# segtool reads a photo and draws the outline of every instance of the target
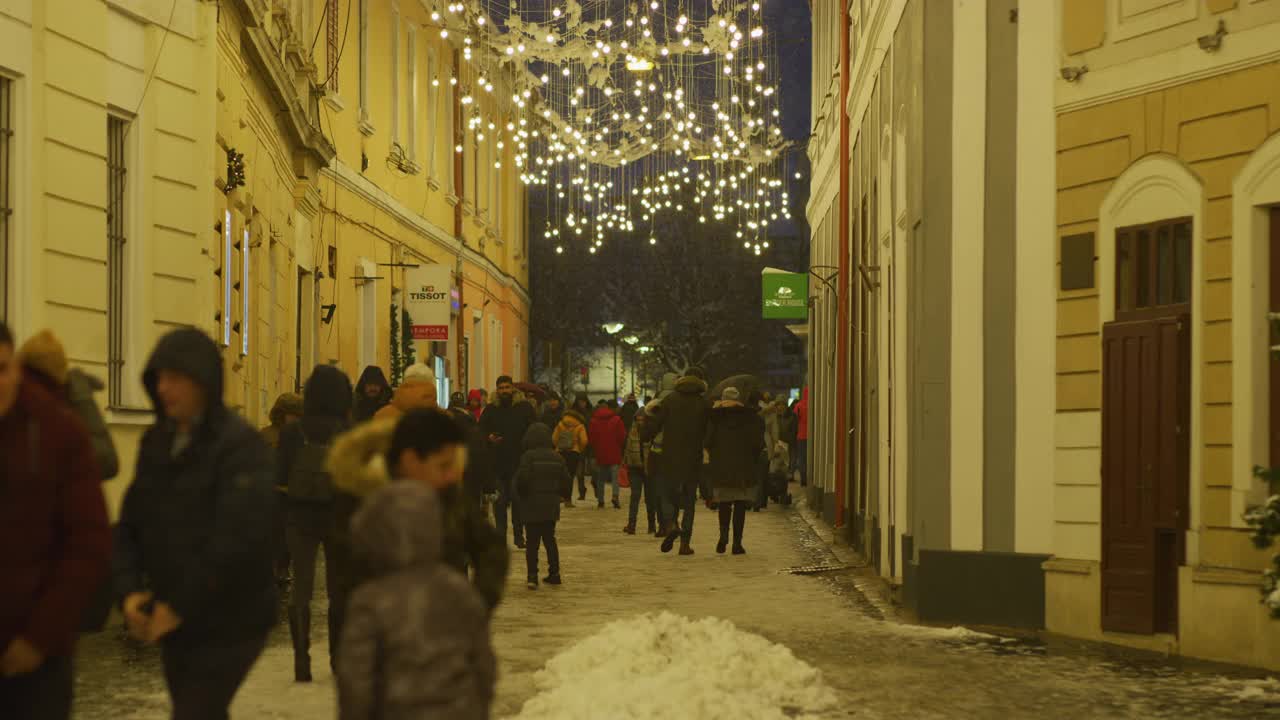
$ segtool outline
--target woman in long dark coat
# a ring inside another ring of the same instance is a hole
[[[747,510],[756,503],[757,483],[761,474],[765,430],[764,423],[753,402],[741,403],[738,389],[731,387],[723,390],[722,399],[714,403],[707,431],[705,446],[709,453],[710,463],[709,470],[714,504],[718,506],[720,534],[716,550],[723,555],[729,543],[729,529],[732,521],[733,533],[732,553],[736,555],[746,554],[742,541]]]

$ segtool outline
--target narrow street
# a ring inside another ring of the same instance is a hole
[[[1050,647],[1038,642],[1000,638],[960,629],[926,628],[882,619],[882,604],[863,597],[850,573],[809,576],[790,574],[785,569],[834,561],[799,511],[774,507],[748,516],[745,558],[714,554],[715,516],[700,507],[694,539],[695,557],[660,554],[653,539],[621,534],[626,510],[598,509],[589,501],[565,512],[559,529],[565,585],[531,592],[524,587],[523,555],[514,556],[508,594],[492,625],[501,671],[494,718],[513,718],[539,690],[534,676],[551,657],[601,629],[606,623],[664,611],[696,619],[713,615],[792,649],[798,658],[819,668],[839,699],[828,718],[1008,718],[1068,716],[1086,718],[1280,718],[1280,683],[1210,666],[1168,663],[1090,647]],[[80,645],[76,718],[159,719],[167,716],[168,707],[155,651],[131,647],[114,631],[84,638]],[[310,719],[334,717],[334,686],[326,666],[324,622],[315,623],[320,634],[313,649],[316,683],[294,684],[288,631],[282,622],[236,700],[232,716],[243,719]],[[605,689],[585,678],[580,694],[587,708]],[[693,679],[692,686],[714,690],[716,668],[707,668],[708,680]],[[698,708],[698,698],[673,697],[674,707]],[[642,689],[648,677],[638,674],[622,681]],[[637,696],[676,694],[659,686]],[[781,710],[757,717],[787,717]],[[634,717],[652,717],[636,706]]]

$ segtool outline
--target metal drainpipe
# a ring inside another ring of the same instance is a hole
[[[462,136],[461,129],[461,105],[459,93],[460,87],[456,86],[451,94],[453,102],[452,115],[452,137],[455,144],[449,149],[453,154],[453,186],[456,202],[454,209],[454,231],[455,237],[460,246],[457,258],[457,279],[459,294],[459,314],[457,324],[458,334],[456,348],[457,376],[467,378],[465,390],[469,391],[471,381],[468,368],[463,368],[464,356],[464,332],[466,319],[465,282],[462,247],[466,245],[463,233],[462,200],[463,176],[463,155],[455,150]],[[456,50],[453,53],[453,62],[455,70],[460,67],[460,52]]]
[[[840,45],[840,90],[833,110],[839,112],[839,153],[837,157],[839,164],[839,229],[838,242],[837,342],[836,419],[834,440],[836,444],[835,511],[835,528],[843,528],[845,524],[845,511],[848,459],[849,429],[848,401],[849,379],[849,303],[851,299],[849,277],[850,253],[850,219],[849,200],[850,194],[849,161],[849,120],[845,106],[849,88],[849,41],[850,19],[848,5],[842,2]]]

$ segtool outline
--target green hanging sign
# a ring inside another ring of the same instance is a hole
[[[808,275],[801,273],[789,273],[768,269],[762,273],[762,286],[763,318],[768,319],[799,320],[808,320]]]

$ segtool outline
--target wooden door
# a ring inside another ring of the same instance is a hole
[[[1280,467],[1280,355],[1269,352],[1269,374],[1270,386],[1269,399],[1270,461],[1271,467]],[[1271,313],[1280,313],[1280,206],[1271,208],[1270,217],[1269,270],[1269,290],[1268,307]],[[1267,321],[1267,336],[1272,347],[1280,344],[1280,336],[1272,330],[1272,323]]]
[[[1177,624],[1177,569],[1184,561],[1183,541],[1188,515],[1189,321],[1186,316],[1108,323],[1103,334],[1102,463],[1103,542],[1102,555],[1102,621],[1104,630],[1134,633],[1172,632]]]

